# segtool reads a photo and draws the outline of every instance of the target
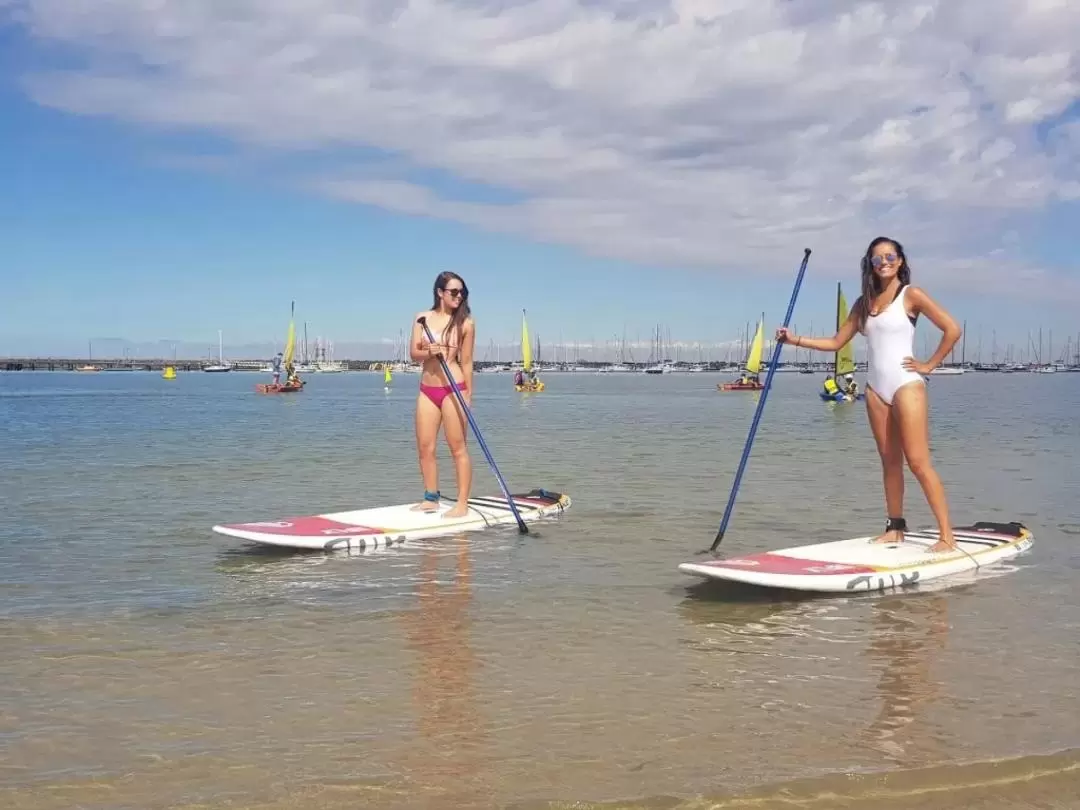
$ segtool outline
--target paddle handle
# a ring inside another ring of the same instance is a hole
[[[719,530],[709,551],[714,551],[723,538],[732,513],[736,497],[771,386],[772,381],[783,346],[782,342],[774,341],[772,356],[760,400],[757,405],[748,436],[743,451]],[[783,323],[784,328],[789,326],[812,249],[806,248],[797,276]]]
[[[515,504],[511,494],[490,452],[475,420],[453,376],[445,358],[440,350],[436,355],[456,397],[466,416],[468,421],[495,476],[511,510],[517,522],[520,534],[528,534],[528,529]],[[436,340],[427,325],[426,316],[420,316],[417,321],[421,326],[429,342],[434,345]]]

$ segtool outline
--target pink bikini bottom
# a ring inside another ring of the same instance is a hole
[[[441,409],[442,404],[446,397],[453,394],[453,386],[431,386],[420,383],[420,392],[427,396],[436,407]],[[459,383],[458,387],[463,393],[467,387],[464,383]]]

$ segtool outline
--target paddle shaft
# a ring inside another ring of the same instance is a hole
[[[723,538],[731,515],[737,494],[764,408],[783,345],[781,341],[775,341],[772,356],[760,400],[757,405],[750,429],[719,530],[709,551],[714,551]],[[797,276],[783,324],[785,328],[789,325],[810,256],[811,250],[807,248]]]
[[[439,352],[437,356],[454,393],[467,418],[467,419],[496,478],[511,510],[517,522],[520,533],[527,534],[528,529],[518,510],[510,492],[487,446],[471,412],[454,378],[443,354]],[[430,343],[435,345],[435,339],[426,322],[426,317],[421,316],[418,321]]]

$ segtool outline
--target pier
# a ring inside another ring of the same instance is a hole
[[[178,371],[202,371],[205,367],[216,365],[216,360],[203,359],[197,360],[183,359],[169,360],[158,358],[137,359],[128,357],[111,359],[97,358],[92,360],[87,358],[53,357],[0,357],[0,370],[11,371],[74,371],[81,367],[92,366],[103,371],[161,371],[168,366],[172,366]],[[268,360],[237,360],[229,363],[233,371],[258,371],[268,364]]]
[[[218,361],[212,358],[190,359],[137,358],[23,357],[0,357],[0,371],[43,371],[74,372],[89,366],[101,372],[152,371],[161,372],[165,367],[172,366],[178,372],[200,372],[208,367],[217,365]],[[573,363],[547,363],[536,366],[541,372],[574,371],[596,372],[613,370],[611,362],[594,360]],[[699,371],[722,372],[737,370],[741,364],[728,361],[715,361],[692,364],[685,361],[673,363],[665,361],[669,371],[688,371],[693,364]],[[401,362],[385,359],[339,360],[345,371],[381,371],[385,365]],[[260,372],[268,366],[269,359],[249,360],[228,360],[232,372]],[[477,360],[474,364],[476,372],[511,371],[521,365],[487,360]],[[649,368],[649,364],[633,361],[618,365],[614,370],[642,372]],[[781,363],[777,371],[797,371],[803,368],[792,363]],[[823,365],[814,367],[815,372],[829,370]],[[760,373],[767,373],[766,364]]]

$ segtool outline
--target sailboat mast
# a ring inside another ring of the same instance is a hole
[[[840,309],[841,289],[841,284],[839,281],[837,284],[836,309],[836,328],[838,332],[841,325],[841,313]],[[839,349],[834,353],[833,372],[833,378],[836,379],[839,375]]]

